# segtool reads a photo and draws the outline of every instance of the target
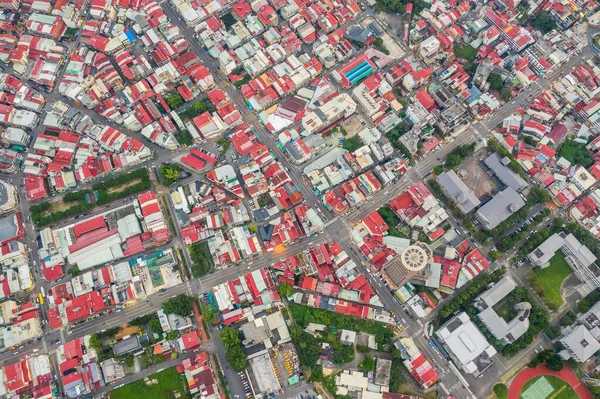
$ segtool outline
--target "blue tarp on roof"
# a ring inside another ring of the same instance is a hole
[[[131,30],[127,30],[125,33],[128,39],[131,43],[133,43],[137,40],[135,36],[134,35]]]

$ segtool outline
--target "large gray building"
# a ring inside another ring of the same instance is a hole
[[[476,196],[472,190],[468,187],[466,185],[452,169],[448,172],[444,172],[437,177],[437,181],[442,189],[449,198],[455,203],[457,207],[462,213],[466,214],[470,212],[480,204],[480,200]]]
[[[475,299],[474,306],[481,312],[477,315],[483,323],[496,339],[509,343],[513,342],[524,334],[529,329],[529,314],[532,306],[527,302],[519,303],[515,305],[516,315],[508,322],[494,311],[494,307],[510,294],[517,286],[513,279],[509,276],[505,276],[490,288]]]
[[[492,230],[509,217],[523,207],[525,203],[520,194],[510,187],[498,193],[489,201],[477,210],[475,216],[485,230]]]
[[[519,193],[528,187],[528,183],[518,174],[511,170],[509,166],[511,160],[507,157],[503,157],[497,153],[493,153],[484,160],[485,164],[504,185],[513,189]]]

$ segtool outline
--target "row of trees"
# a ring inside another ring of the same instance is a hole
[[[587,312],[593,306],[600,301],[600,289],[596,289],[589,294],[578,302],[577,305],[578,310],[583,313]]]
[[[491,150],[509,158],[510,160],[509,166],[513,172],[520,174],[524,173],[523,169],[511,153],[496,140],[490,138],[487,142],[488,147]]]
[[[190,245],[189,248],[190,257],[192,261],[191,270],[194,278],[198,278],[203,276],[207,274],[214,266],[214,262],[207,243],[205,242],[197,242]]]
[[[522,230],[513,236],[507,235],[503,237],[497,242],[496,246],[498,250],[504,252],[509,250],[515,247],[516,245],[525,241],[527,237],[527,231],[529,230],[539,223],[547,216],[552,212],[546,208],[541,213],[534,217],[534,223],[527,225],[522,225]]]
[[[494,271],[483,275],[469,285],[469,287],[459,295],[454,295],[447,303],[443,305],[438,314],[438,318],[437,320],[440,325],[453,314],[458,311],[465,311],[468,304],[472,304],[473,299],[487,289],[488,284],[496,282],[502,278],[506,271],[505,267],[500,267]]]
[[[378,37],[374,40],[373,45],[377,50],[378,50],[387,55],[389,55],[389,51],[385,45],[383,39],[380,37]]]
[[[47,202],[30,207],[31,216],[34,222],[38,226],[42,226],[50,224],[73,217],[81,215],[90,211],[96,206],[100,206],[147,190],[151,188],[151,182],[146,168],[141,168],[129,173],[122,174],[102,182],[98,183],[90,190],[81,190],[65,194],[63,201],[69,203],[74,203],[66,209],[52,212],[52,202]],[[108,192],[114,190],[120,186],[135,180],[140,180],[138,183],[127,187],[119,191]],[[92,196],[93,192],[98,194],[93,204],[86,202],[86,196]]]
[[[231,327],[226,327],[221,332],[219,336],[223,344],[227,349],[225,357],[232,369],[239,372],[245,370],[248,364],[248,360],[241,343],[238,330]]]
[[[544,350],[538,353],[534,359],[528,364],[528,367],[534,368],[543,363],[550,370],[556,372],[563,370],[564,364],[562,359],[554,350],[550,349],[548,350]]]
[[[323,324],[331,328],[340,329],[347,329],[376,335],[376,342],[379,344],[387,344],[393,335],[392,331],[385,326],[384,324],[367,319],[359,318],[345,315],[321,309],[304,306],[290,302],[289,306],[291,313],[297,324],[305,328],[311,323]]]
[[[30,211],[33,222],[38,226],[44,226],[50,224],[86,213],[93,209],[94,205],[86,202],[78,203],[60,211],[49,212],[53,205],[49,202],[31,206]]]
[[[457,147],[448,154],[445,164],[447,168],[453,169],[459,166],[465,159],[473,154],[475,149],[475,142],[470,144],[464,144]]]

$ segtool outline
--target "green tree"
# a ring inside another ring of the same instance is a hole
[[[382,38],[380,37],[378,37],[374,40],[373,45],[377,50],[378,50],[387,55],[389,55],[389,51],[386,47]]]
[[[248,361],[247,357],[240,345],[238,345],[228,348],[225,356],[226,360],[230,365],[233,370],[238,371],[243,371],[247,367]]]
[[[241,341],[237,330],[231,327],[226,327],[220,332],[219,336],[223,344],[227,348],[231,348],[240,345]]]
[[[178,93],[174,93],[165,98],[165,100],[169,106],[172,110],[176,109],[182,106],[185,102],[182,96]]]
[[[253,234],[256,233],[257,229],[258,228],[254,225],[252,224],[248,226],[248,228],[249,232]]]
[[[434,169],[434,173],[437,175],[439,175],[443,173],[444,171],[444,169],[443,165],[437,165]]]
[[[562,230],[562,228],[564,224],[564,219],[561,217],[557,217],[553,219],[552,224],[553,229],[558,230]]]
[[[333,357],[334,363],[339,364],[344,364],[351,363],[354,359],[354,349],[352,345],[345,345],[338,341],[337,341],[332,344],[334,353]]]
[[[290,335],[294,344],[297,348],[300,362],[305,367],[313,367],[319,358],[321,348],[318,340],[310,334],[304,331],[299,325],[295,325],[290,330]]]
[[[501,97],[504,102],[509,101],[512,97],[512,90],[509,88],[503,88],[501,91]]]
[[[101,347],[101,341],[97,334],[91,334],[90,336],[89,343],[90,347],[96,350],[97,351],[99,351]]]
[[[573,312],[569,311],[563,315],[560,319],[559,321],[560,325],[565,326],[566,326],[570,325],[574,323],[576,319],[576,315]]]
[[[132,355],[128,355],[125,359],[125,360],[127,367],[133,367],[134,365],[134,356]]]
[[[499,384],[494,385],[493,389],[494,393],[498,399],[506,399],[508,395],[508,389],[506,385],[502,383],[497,383]]]
[[[533,28],[540,30],[544,34],[548,33],[557,27],[557,25],[555,21],[547,11],[536,12],[530,23]]]
[[[499,252],[496,250],[492,250],[489,252],[489,256],[492,261],[495,261],[499,259]]]
[[[363,360],[360,365],[361,368],[366,372],[367,372],[371,371],[375,369],[375,362],[374,358],[370,354],[366,354],[363,359]]]
[[[563,143],[559,149],[558,155],[563,157],[569,161],[573,164],[582,166],[586,169],[593,165],[594,159],[584,144],[575,141],[570,139],[566,139]]]
[[[493,73],[491,73],[488,77],[487,81],[490,83],[490,87],[494,90],[498,91],[502,90],[502,89],[504,85],[504,81],[500,75]]]
[[[453,48],[455,53],[456,57],[464,59],[471,62],[474,61],[477,56],[477,49],[476,49],[472,46],[468,44],[463,45],[456,43],[455,43]]]
[[[394,348],[391,353],[392,357],[392,359],[400,359],[402,358],[402,354],[400,350],[396,348]]]
[[[353,136],[355,137],[348,138],[344,140],[343,147],[346,151],[350,152],[354,152],[360,148],[364,146],[364,145],[360,140],[358,136]]]
[[[176,164],[162,164],[159,169],[161,177],[162,182],[166,185],[170,185],[175,182],[179,180],[180,176],[180,166]]]
[[[177,331],[170,331],[167,335],[167,340],[171,341],[176,339],[180,336],[179,335]]]
[[[158,318],[156,317],[155,317],[150,320],[150,327],[152,331],[156,334],[162,334],[163,332],[163,330],[160,322]]]
[[[294,290],[293,286],[289,283],[288,282],[284,282],[279,286],[278,291],[279,295],[286,298],[291,296],[294,294]]]
[[[201,314],[203,315],[203,319],[208,323],[213,323],[216,321],[217,313],[213,307],[209,305],[202,305],[200,309]]]
[[[555,339],[559,337],[561,334],[561,330],[559,326],[555,325],[556,326],[552,326],[547,329],[546,333],[551,339]]]
[[[562,358],[557,354],[555,353],[549,357],[545,362],[546,367],[552,371],[558,372],[559,371],[564,367],[564,364]]]
[[[184,294],[180,294],[174,298],[172,298],[162,304],[163,310],[167,313],[175,314],[183,317],[188,316],[193,312],[193,305],[194,299],[189,296]]]
[[[79,273],[79,269],[77,265],[74,265],[70,267],[67,272],[73,277],[77,276]]]

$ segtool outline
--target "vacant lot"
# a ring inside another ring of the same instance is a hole
[[[550,260],[550,264],[547,268],[538,270],[535,271],[536,279],[537,283],[544,289],[540,296],[544,303],[551,309],[558,309],[563,303],[563,299],[561,295],[561,285],[564,279],[569,276],[573,271],[566,261],[563,254],[561,252],[557,252],[555,256]]]
[[[565,158],[573,164],[577,165],[581,165],[585,168],[589,168],[594,162],[594,159],[590,153],[587,149],[585,145],[568,139],[562,145],[559,150],[558,155]]]
[[[471,188],[477,197],[481,199],[490,195],[498,189],[497,185],[494,181],[485,171],[482,167],[478,158],[470,157],[463,161],[461,165],[458,167],[457,174],[462,170],[466,172],[467,176],[463,180],[466,185]]]
[[[110,399],[135,399],[139,398],[150,399],[174,399],[178,398],[182,399],[190,397],[183,389],[179,375],[174,368],[169,368],[150,376],[146,379],[136,381],[114,390],[110,394]]]

